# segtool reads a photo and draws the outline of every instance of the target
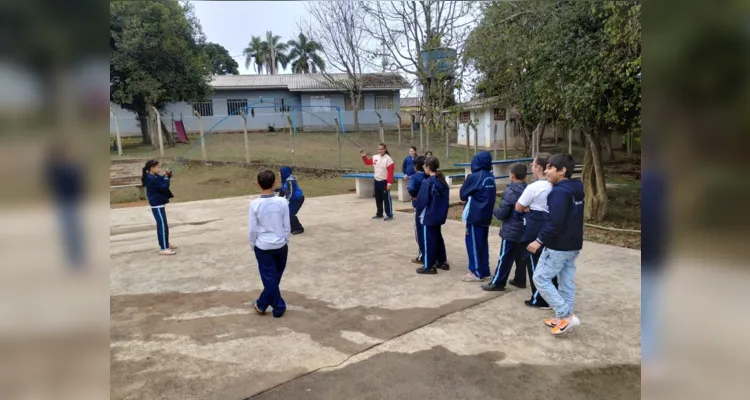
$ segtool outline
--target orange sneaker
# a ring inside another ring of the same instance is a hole
[[[574,314],[568,317],[560,320],[558,324],[554,326],[551,332],[553,335],[557,335],[570,332],[574,327],[580,325],[580,321]]]
[[[561,320],[560,318],[556,317],[554,318],[544,319],[544,324],[549,327],[553,328],[559,324]]]

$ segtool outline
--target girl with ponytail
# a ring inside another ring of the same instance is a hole
[[[449,270],[445,246],[440,227],[445,224],[448,212],[450,191],[443,173],[439,169],[439,160],[434,157],[428,157],[424,163],[424,170],[428,177],[422,184],[417,197],[416,211],[422,225],[424,246],[423,266],[415,270],[419,274],[436,274],[438,269]]]
[[[159,255],[174,255],[177,247],[170,244],[169,239],[169,232],[167,219],[165,211],[165,207],[170,198],[174,197],[169,188],[172,175],[171,171],[167,169],[162,173],[158,160],[149,160],[145,164],[142,170],[142,174],[141,181],[146,190],[147,198],[157,225],[157,235],[160,248]]]

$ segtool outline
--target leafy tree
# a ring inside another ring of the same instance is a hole
[[[183,5],[173,0],[115,1],[110,4],[110,100],[126,109],[134,112],[138,115],[144,143],[151,144],[148,126],[148,110],[151,105],[161,110],[168,104],[173,102],[203,100],[210,93],[209,78],[211,73],[208,60],[202,49],[205,39],[191,5],[187,2]]]
[[[319,43],[313,40],[309,40],[307,36],[303,33],[299,33],[297,40],[292,39],[287,42],[290,49],[289,58],[292,68],[292,73],[316,73],[325,69],[325,62],[319,54],[323,49]]]
[[[226,75],[231,74],[235,75],[239,74],[238,68],[239,64],[232,58],[227,49],[220,45],[215,43],[207,43],[203,46],[203,50],[212,66],[212,73],[216,75]]]
[[[467,61],[474,63],[481,76],[477,86],[479,92],[488,96],[499,96],[502,102],[514,109],[525,133],[536,125],[538,129],[551,121],[562,122],[582,131],[586,139],[586,152],[583,162],[583,179],[587,197],[586,218],[600,220],[606,215],[607,198],[602,156],[602,138],[615,131],[630,135],[639,134],[640,127],[640,6],[637,2],[619,1],[569,1],[536,0],[524,2],[507,2],[486,4],[483,9],[483,18],[469,39]]]
[[[252,62],[255,70],[258,74],[262,74],[263,68],[266,62],[264,58],[266,54],[265,55],[264,43],[259,36],[252,36],[247,48],[243,49],[243,55],[245,55],[245,67],[248,68]]]

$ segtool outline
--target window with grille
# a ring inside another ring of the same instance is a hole
[[[228,99],[227,102],[228,115],[239,115],[246,108],[248,104],[246,99]]]
[[[493,120],[498,121],[504,121],[506,118],[506,110],[503,108],[495,108],[493,111]]]
[[[354,109],[354,103],[351,98],[347,96],[345,99],[345,110],[348,111],[353,111]],[[363,104],[363,97],[360,97],[359,102],[357,109],[359,110],[363,110],[364,109]]]
[[[205,101],[201,102],[194,102],[191,104],[193,109],[201,116],[204,117],[209,116],[213,116],[213,105],[212,101]]]
[[[330,98],[326,96],[310,96],[310,110],[313,112],[318,112],[331,111],[330,102]]]
[[[462,123],[469,123],[471,118],[470,117],[470,112],[466,111],[467,112],[463,112],[460,114],[460,118],[459,122]]]
[[[286,112],[290,111],[290,106],[286,104],[285,103],[285,99],[283,98],[275,98],[274,101],[274,106],[275,106],[274,110],[277,112]]]
[[[392,110],[393,108],[393,96],[376,96],[374,97],[375,101],[375,109],[378,110]]]

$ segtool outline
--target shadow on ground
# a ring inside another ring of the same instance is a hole
[[[276,400],[297,399],[301,400],[406,399],[454,400],[459,399],[486,400],[507,399],[580,399],[603,400],[632,399],[640,397],[640,365],[612,365],[582,368],[578,366],[498,365],[506,356],[500,352],[490,352],[465,356],[456,354],[439,345],[430,349],[410,354],[402,353],[384,352],[337,370],[309,374],[262,393],[244,399],[263,400]],[[234,399],[243,399],[238,392],[239,388],[234,388],[215,398]]]

